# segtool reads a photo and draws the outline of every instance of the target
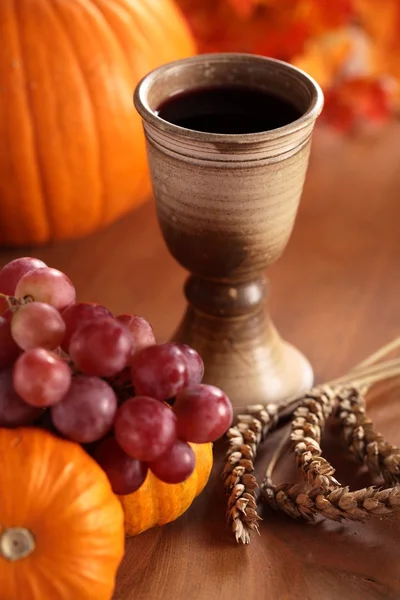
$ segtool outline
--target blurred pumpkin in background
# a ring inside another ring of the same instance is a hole
[[[163,63],[193,54],[194,48],[191,36],[183,18],[171,0],[0,0],[0,245],[39,244],[89,233],[112,221],[146,199],[150,191],[141,121],[134,108],[132,99],[134,87],[146,73]]]

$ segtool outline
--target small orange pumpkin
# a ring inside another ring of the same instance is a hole
[[[102,470],[79,445],[57,438],[45,431],[32,428],[21,428],[16,430],[0,429],[0,579],[0,597],[5,600],[110,600],[114,589],[116,571],[123,555],[124,547],[123,512],[117,498],[112,492],[107,478]]]
[[[194,44],[186,24],[173,0],[0,0],[0,243],[10,245],[38,244],[86,234],[114,220],[148,197],[150,189],[141,119],[133,107],[133,89],[146,73],[163,63],[193,54]]]
[[[207,444],[191,444],[196,456],[196,467],[191,476],[183,483],[171,485],[162,482],[149,472],[145,481],[141,488],[131,495],[121,496],[120,500],[125,512],[125,531],[128,536],[134,536],[156,525],[160,526],[175,520],[187,510],[195,498],[204,488],[209,478],[213,463],[212,443]]]

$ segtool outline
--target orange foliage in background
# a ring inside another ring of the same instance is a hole
[[[346,130],[361,120],[378,123],[385,121],[398,105],[400,74],[400,0],[176,0],[187,18],[197,41],[200,52],[232,51],[256,53],[285,60],[303,69],[316,78],[325,90],[326,98],[325,117],[339,129]]]

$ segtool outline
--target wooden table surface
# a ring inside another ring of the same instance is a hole
[[[313,362],[318,382],[339,374],[400,332],[400,126],[397,122],[378,134],[361,134],[343,138],[321,129],[316,134],[307,182],[295,230],[284,256],[270,272],[272,282],[271,313],[282,334],[304,351]],[[219,477],[224,449],[218,444],[213,475],[206,489],[185,515],[173,524],[146,532],[127,542],[126,557],[119,574],[114,600],[265,600],[269,599],[336,600],[400,600],[400,519],[372,519],[363,524],[341,524],[326,522],[312,525],[291,521],[288,517],[264,510],[260,537],[254,536],[249,547],[236,546],[224,522],[224,497]],[[158,230],[153,205],[149,203],[108,229],[89,238],[38,250],[0,251],[0,265],[21,254],[34,254],[68,274],[74,280],[80,300],[103,302],[117,313],[130,311],[141,314],[151,321],[160,340],[168,339],[183,311],[182,283],[186,274],[169,256]],[[390,442],[400,444],[400,391],[393,381],[371,395],[368,405],[371,416]],[[336,466],[339,480],[356,488],[368,484],[368,478],[345,455],[332,433],[328,433],[324,445],[327,455]],[[283,433],[279,430],[267,440],[259,461],[261,470]],[[292,458],[288,457],[278,469],[277,480],[291,480],[295,476]]]

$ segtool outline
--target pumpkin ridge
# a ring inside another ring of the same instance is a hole
[[[54,577],[54,562],[48,561],[48,567],[44,566],[46,561],[35,561],[35,567],[31,571],[35,577],[33,580],[31,573],[27,580],[30,580],[30,584],[35,587],[35,594],[31,594],[31,598],[41,597],[39,596],[46,597],[62,598],[66,590],[66,586],[64,581],[60,581],[58,578]],[[14,589],[18,589],[16,585]]]
[[[146,9],[150,17],[155,20],[155,22],[161,21],[161,20],[156,18],[158,15],[157,11],[154,7],[153,3],[150,1],[146,3]],[[162,14],[162,22],[160,22],[160,29],[164,30],[166,26],[169,27],[169,24],[166,18]]]
[[[53,484],[47,499],[50,504],[62,502],[65,494],[65,482],[73,475],[74,467],[73,461],[80,453],[80,448],[71,442],[67,442],[69,445],[69,460],[58,473],[57,479]],[[43,474],[39,476],[38,471],[32,472],[31,485],[36,488],[36,481],[39,479],[44,482],[47,480],[50,474],[48,466],[50,462],[54,436],[50,435],[44,439],[39,443],[39,439],[32,437],[37,449],[35,446],[35,453],[40,453],[42,460],[41,468],[43,469]],[[73,504],[77,500],[74,498],[64,510],[69,513]],[[79,500],[83,495],[81,489],[77,489],[76,494]],[[60,512],[57,518],[62,519],[64,513]],[[86,486],[85,493],[88,494],[88,487]],[[74,474],[79,477],[79,472]]]
[[[138,66],[130,60],[129,50],[124,42],[125,36],[120,36],[115,23],[111,23],[105,11],[110,11],[114,19],[122,21],[121,28],[126,26],[129,30],[130,36],[134,30],[135,46],[140,45],[140,51],[135,47],[135,54],[139,54],[142,58],[152,56],[151,62],[147,61],[146,69],[141,69],[140,77],[155,66],[153,65],[158,63],[157,58],[154,52],[154,46],[150,42],[149,36],[141,25],[141,19],[135,18],[138,12],[131,2],[127,4],[126,0],[115,0],[111,3],[107,0],[90,0],[102,15],[116,40],[125,58],[129,70],[132,74],[133,80],[137,75]],[[142,174],[140,180],[131,183],[135,185],[131,192],[133,196],[139,194],[143,196],[141,200],[136,206],[137,208],[150,198],[152,193],[149,180],[148,167],[146,162],[145,170]],[[146,195],[140,193],[144,188],[148,188]],[[127,207],[122,214],[126,214],[131,209]],[[134,85],[132,85],[132,94],[133,96]],[[110,220],[109,215],[106,220]]]
[[[167,36],[169,32],[172,36],[176,34],[176,20],[177,18],[182,22],[179,33],[182,38],[184,29],[187,39],[192,39],[190,29],[178,5],[174,2],[169,1],[167,6],[164,10],[165,14],[168,7],[168,15],[172,19],[168,19],[164,13],[162,16],[162,21],[153,0],[146,3],[147,16],[155,22],[159,28],[160,34]],[[193,54],[196,52],[194,40],[189,51]],[[175,28],[171,29],[171,24]],[[158,37],[156,34],[156,40]]]
[[[154,36],[156,40],[160,38],[155,33],[157,26],[161,32],[162,30],[162,35],[166,35],[166,31],[160,24],[161,18],[164,25],[164,20],[163,16],[155,15],[151,12],[147,2],[145,7],[139,2],[135,2],[135,11],[141,18],[137,20],[140,22],[139,26],[144,32],[148,28],[154,32]],[[149,45],[151,46],[151,53],[153,57],[156,57],[156,52],[157,44],[152,45],[149,41]],[[154,65],[151,67],[154,68]]]
[[[63,17],[58,8],[59,4],[57,0],[56,1],[52,0],[51,4],[53,7],[55,15],[62,29],[70,47],[71,53],[80,72],[81,79],[88,99],[90,103],[96,137],[98,152],[99,181],[101,182],[101,198],[99,198],[102,208],[99,212],[98,227],[102,227],[104,209],[106,202],[106,197],[104,183],[102,175],[103,173],[102,166],[104,163],[104,158],[102,150],[101,138],[97,112],[91,91],[87,81],[86,75],[80,59],[79,54],[69,33],[68,28],[65,23]],[[80,3],[81,8],[85,8],[84,4]]]
[[[40,595],[34,596],[36,598],[74,598],[81,600],[80,590],[84,581],[86,585],[94,586],[98,594],[101,588],[101,596],[96,595],[96,600],[109,600],[114,587],[110,582],[106,572],[100,569],[90,575],[85,567],[85,573],[77,571],[74,567],[73,562],[69,562],[67,574],[64,568],[64,575],[62,581],[54,576],[54,562],[48,560],[36,561],[34,570],[37,578],[40,582]],[[78,568],[82,563],[82,558],[76,562]],[[89,600],[89,596],[85,596],[85,600]],[[46,595],[43,588],[45,584]],[[90,594],[90,600],[94,597]],[[78,577],[77,572],[80,572]]]
[[[0,78],[4,78],[1,83],[9,88],[9,98],[4,94],[0,94],[0,111],[3,111],[3,101],[5,105],[4,116],[7,112],[7,122],[4,117],[0,121],[0,166],[7,173],[12,173],[11,180],[15,181],[17,171],[14,167],[14,155],[15,151],[12,144],[12,128],[13,122],[7,109],[7,102],[11,104],[11,98],[20,117],[19,119],[23,140],[30,139],[31,125],[27,112],[26,97],[22,95],[18,85],[18,91],[13,93],[13,75],[9,71],[9,64],[5,59],[5,53],[0,53]],[[13,237],[18,236],[18,223],[15,218],[15,189],[10,193],[4,180],[0,177],[0,237],[4,239],[6,230]],[[15,19],[11,19],[11,12],[7,8],[11,0],[4,0],[0,5],[0,38],[3,42],[4,31],[8,32],[8,39],[4,42],[9,46],[10,58],[15,59],[18,54],[18,41],[15,33],[16,25]],[[21,196],[20,185],[16,185],[17,195]],[[28,143],[30,152],[32,152],[31,144]]]
[[[134,12],[136,19],[132,18],[132,12],[130,14],[130,20],[135,23],[136,29],[139,33],[141,37],[145,40],[146,45],[148,54],[152,57],[150,68],[151,70],[154,66],[154,62],[158,62],[153,60],[156,58],[156,48],[154,44],[151,44],[149,37],[148,31],[152,31],[152,29],[145,26],[142,22],[143,15],[147,9],[147,4],[143,10],[143,6],[137,3],[129,2],[129,9]],[[115,0],[116,4],[126,11],[126,0]],[[157,19],[153,22],[156,23]]]
[[[88,481],[88,475],[82,476],[82,479],[86,479],[84,487],[79,482],[80,473],[69,463],[63,470],[57,480],[60,489],[56,490],[56,485],[52,485],[51,496],[51,504],[59,502],[58,498],[61,493],[61,503],[65,494],[65,480],[72,476],[75,478],[76,488],[74,491],[74,496],[69,499],[69,502],[62,512],[58,512],[58,520],[66,519],[69,520],[71,511],[79,512],[80,517],[83,518],[87,515],[92,513],[104,504],[105,489],[102,486],[109,483],[104,471],[100,470],[96,470],[96,474],[92,477],[91,481]],[[87,498],[92,497],[97,487],[97,502],[91,502],[90,507],[86,507],[87,502]],[[79,445],[75,450],[80,450]],[[77,457],[79,452],[74,452]],[[75,457],[71,455],[71,460]],[[110,519],[110,514],[106,516]]]
[[[32,147],[33,147],[32,157],[35,162],[35,170],[37,174],[37,178],[42,204],[41,208],[45,223],[47,236],[49,236],[51,229],[51,223],[49,218],[47,194],[44,178],[42,173],[38,149],[37,134],[35,124],[33,117],[32,103],[31,101],[27,78],[27,71],[25,65],[25,57],[20,29],[20,17],[18,14],[18,3],[11,2],[12,7],[10,10],[14,17],[15,23],[16,41],[19,49],[22,77],[24,84],[24,93],[29,114],[29,119],[31,126]]]
[[[90,97],[85,91],[85,80],[82,75],[82,71],[73,54],[70,41],[53,5],[53,0],[41,0],[31,5],[25,0],[26,12],[34,11],[37,4],[43,3],[43,22],[46,32],[46,38],[39,46],[43,71],[36,68],[35,76],[41,83],[49,112],[38,109],[36,97],[36,112],[42,159],[46,168],[42,170],[48,182],[49,215],[54,224],[51,237],[56,240],[61,239],[78,231],[82,234],[92,227],[97,227],[99,218],[97,207],[101,189],[101,182],[99,176],[96,131]],[[35,14],[34,25],[40,22],[40,14]]]
[[[15,526],[25,527],[29,529],[35,534],[35,520],[32,516],[37,517],[33,508],[29,506],[29,498],[35,497],[38,482],[45,482],[48,475],[47,466],[51,457],[51,434],[42,438],[42,443],[39,443],[38,439],[31,434],[31,429],[29,429],[29,434],[23,437],[21,428],[13,430],[12,442],[18,449],[19,445],[24,454],[30,450],[31,456],[26,457],[26,461],[32,466],[31,455],[38,456],[42,459],[35,465],[35,469],[30,468],[28,476],[24,482],[25,492],[24,496],[19,498],[19,514],[17,518],[21,520],[12,524]],[[4,509],[4,498],[3,501],[3,511],[7,516],[13,512],[10,505]],[[52,496],[48,496],[47,499],[50,505],[52,500]],[[42,506],[41,509],[46,510],[48,505]],[[14,501],[10,498],[11,505]],[[15,470],[18,464],[14,464]],[[28,521],[28,514],[30,517]]]
[[[132,17],[132,13],[127,10],[126,3],[114,0],[112,4],[108,3],[106,5],[108,10],[109,10],[119,19],[119,12],[115,11],[114,7],[118,7],[119,11],[129,20],[129,27],[135,30],[135,42],[136,44],[139,36],[142,47],[144,53],[143,56],[147,56],[149,53],[153,53],[154,50],[150,43],[148,37],[142,29],[138,20]],[[118,36],[114,29],[113,25],[109,21],[104,11],[105,7],[104,0],[91,0],[93,4],[97,7],[107,21],[108,25],[116,37]],[[121,49],[126,57],[130,71],[133,70],[129,59],[127,50],[121,41],[119,41]],[[132,93],[133,95],[133,88]]]
[[[130,77],[132,71],[118,40],[101,13],[93,3],[86,0],[74,0],[73,5],[79,10],[83,9],[80,16],[81,24],[89,32],[93,30],[92,40],[96,49],[101,49],[104,58],[103,65],[103,77],[116,84],[111,93],[110,86],[104,86],[110,107],[110,113],[108,118],[104,118],[102,107],[105,98],[96,94],[97,89],[94,85],[93,105],[96,112],[100,142],[101,170],[103,185],[103,194],[100,202],[102,219],[102,225],[116,218],[114,207],[115,203],[119,208],[117,214],[121,217],[121,198],[125,199],[126,195],[132,196],[131,179],[126,180],[125,175],[120,178],[119,171],[122,163],[127,168],[126,162],[115,153],[109,153],[114,141],[119,137],[121,142],[121,147],[129,148],[131,142],[127,143],[127,130],[131,135],[132,140],[133,126],[135,137],[139,130],[132,117],[133,111],[131,95],[127,90],[132,90],[126,77]],[[119,179],[125,184],[122,190],[114,188],[113,182]],[[82,44],[82,30],[77,29],[78,34],[74,42]],[[129,174],[136,168],[132,156],[129,160]],[[125,128],[119,127],[125,118],[126,124]],[[109,52],[105,55],[104,50],[108,46]],[[100,68],[95,69],[98,77]],[[90,64],[85,56],[85,64]],[[87,75],[90,80],[90,68]],[[113,61],[108,60],[112,55]],[[64,22],[66,17],[63,15]]]
[[[51,61],[48,57],[49,52],[43,52],[43,42],[35,43],[35,49],[37,45],[40,50],[36,59],[31,59],[32,50],[30,38],[36,33],[38,23],[42,18],[46,31],[54,27],[54,20],[50,3],[46,0],[40,0],[35,3],[37,12],[31,9],[33,14],[26,18],[26,5],[26,1],[18,3],[25,6],[25,11],[19,14],[20,23],[26,20],[26,31],[22,38],[22,48],[25,43],[24,56],[24,61],[28,75],[28,82],[36,80],[38,63],[42,63],[41,69],[45,83],[47,79],[47,86],[42,84],[41,95],[49,99],[49,110],[47,114],[52,122],[48,130],[54,130],[53,138],[56,146],[54,155],[57,155],[57,145],[59,155],[63,155],[58,133],[62,129],[58,104],[56,100],[57,95],[53,93],[49,94],[47,89],[55,90],[54,75]],[[37,167],[41,177],[43,194],[43,200],[45,208],[45,216],[50,233],[50,240],[57,236],[57,217],[54,213],[54,199],[53,167],[49,168],[48,157],[53,155],[52,151],[43,140],[40,133],[44,128],[40,115],[43,111],[42,105],[38,107],[37,95],[28,84],[28,93],[30,100],[30,111],[34,125],[36,145]],[[58,166],[58,187],[62,187],[62,181],[68,173],[64,163]],[[62,191],[58,198],[57,202],[62,202]]]
[[[108,29],[120,51],[125,61],[128,71],[132,74],[132,66],[128,57],[127,52],[117,33],[114,29],[102,8],[98,3],[97,0],[91,0],[91,6],[100,16],[105,26]],[[102,205],[101,216],[101,221],[106,222],[110,219],[107,215],[107,201],[105,191],[103,194],[104,201],[100,204]],[[108,7],[111,12],[113,11],[113,4],[117,5],[130,17],[130,21],[135,23],[135,21],[128,12],[125,7],[115,0],[113,0],[113,3],[110,3]],[[147,46],[148,50],[151,49],[154,53],[154,50],[149,43]],[[140,28],[137,21],[136,23],[136,31]],[[82,5],[81,0],[75,0],[81,5]],[[136,189],[141,189],[138,185]],[[135,192],[132,189],[132,194]],[[133,95],[133,88],[132,93]]]

